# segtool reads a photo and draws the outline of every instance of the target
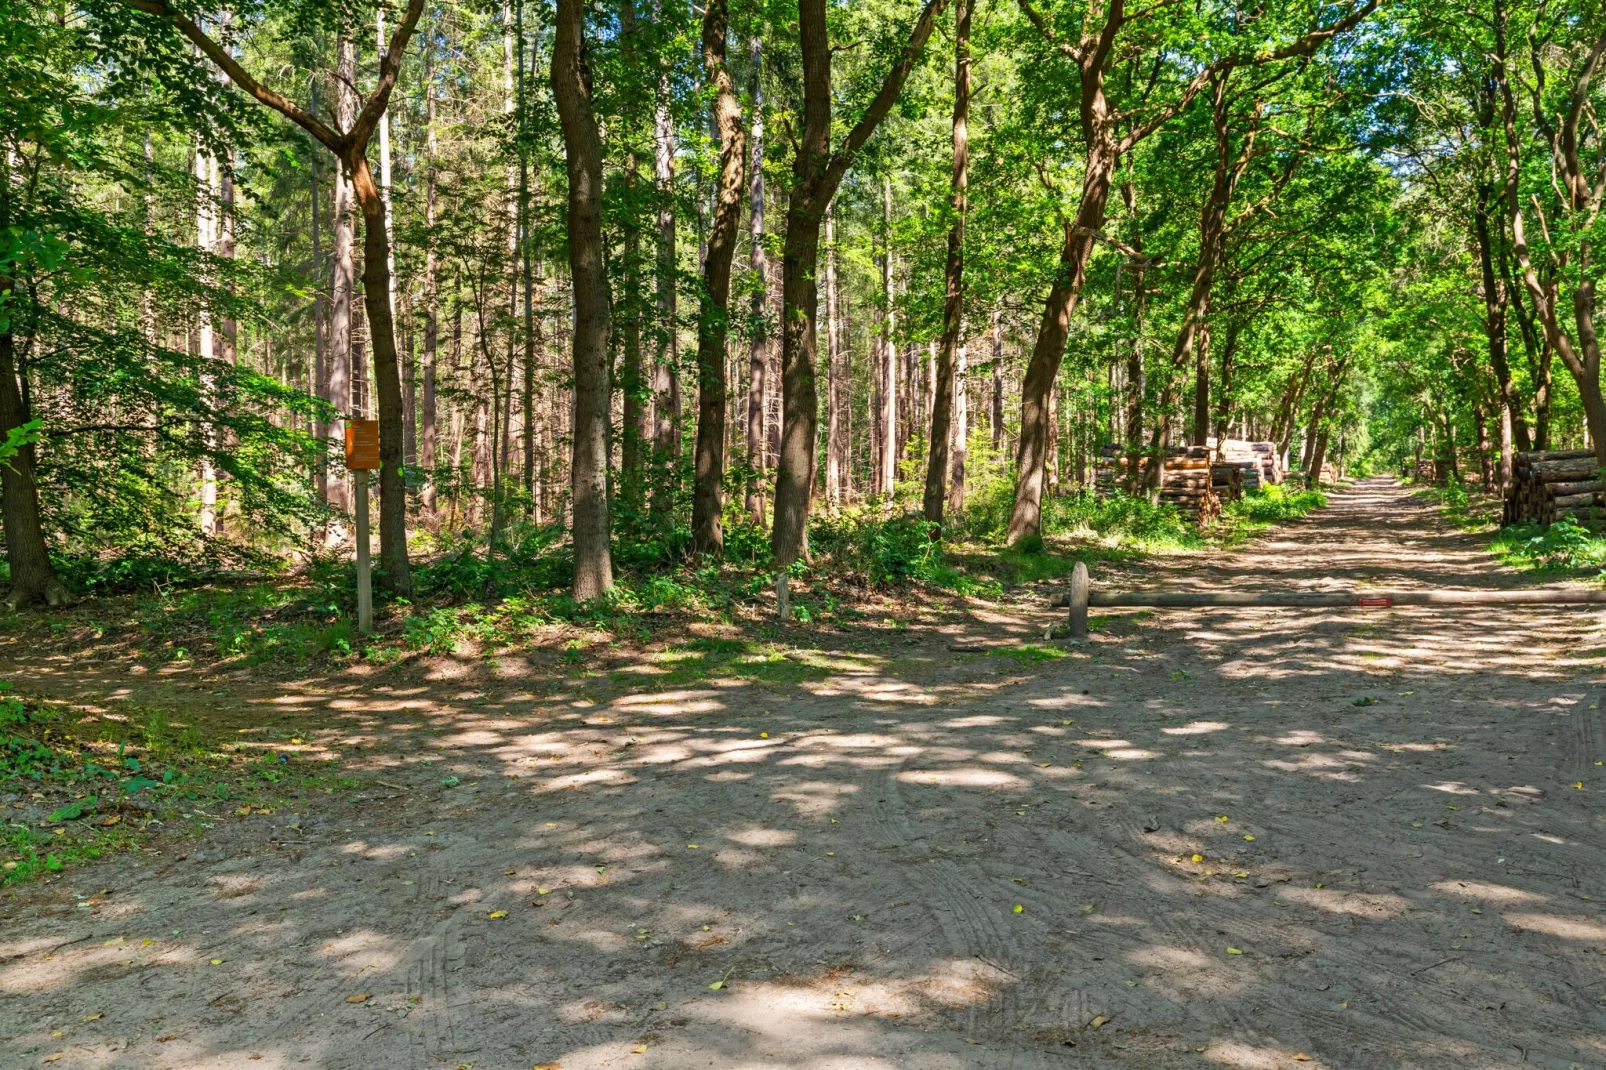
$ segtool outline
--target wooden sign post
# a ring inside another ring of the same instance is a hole
[[[347,420],[345,427],[345,462],[347,469],[353,473],[356,493],[355,515],[357,610],[359,634],[370,634],[373,629],[373,614],[369,522],[368,473],[380,467],[378,420]]]

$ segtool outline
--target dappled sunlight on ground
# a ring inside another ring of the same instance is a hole
[[[1086,645],[949,651],[949,635],[875,655],[814,649],[778,654],[710,646],[645,656],[622,673],[536,683],[433,658],[417,676],[262,681],[238,699],[256,720],[239,737],[265,753],[337,758],[359,786],[244,819],[208,837],[69,873],[9,904],[0,954],[0,1049],[67,1066],[458,1066],[870,1068],[1055,1068],[1075,1059],[1133,1067],[1423,1066],[1606,1059],[1599,1041],[1606,1008],[1605,722],[1600,715],[1600,614],[1537,608],[1506,609],[1497,626],[1468,610],[1112,612]],[[1111,578],[1172,586],[1498,584],[1512,579],[1393,489],[1368,488],[1238,554],[1125,567]],[[15,672],[33,687],[75,687],[87,709],[116,706],[104,682],[51,663]],[[978,611],[975,632],[1035,639],[1048,611]]]

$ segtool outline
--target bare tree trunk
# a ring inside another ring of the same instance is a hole
[[[196,249],[203,254],[216,255],[217,163],[197,141],[194,155],[196,190]],[[200,460],[199,528],[203,537],[210,538],[220,534],[217,516],[217,477],[213,454],[218,445],[215,431],[209,424],[204,432],[204,446]],[[210,311],[202,307],[197,332],[200,361],[204,366],[219,357],[216,335]],[[209,396],[213,393],[214,377],[210,372],[203,372],[203,385]]]
[[[968,123],[970,88],[970,59],[971,0],[957,0],[955,11],[955,67],[950,204],[952,219],[947,239],[942,337],[936,365],[935,388],[931,401],[931,419],[923,507],[925,520],[941,525],[946,504],[951,498],[957,509],[963,500],[964,458],[964,418],[956,411],[956,361],[962,362],[964,305],[964,233],[967,205],[968,163]],[[950,461],[951,437],[958,443]],[[962,410],[964,401],[958,400],[957,407]],[[958,431],[954,432],[956,414]]]
[[[319,182],[318,155],[313,153],[310,170],[310,219],[312,250],[312,270],[315,281],[313,305],[314,351],[313,381],[309,391],[322,400],[329,401],[329,369],[325,278],[326,270],[323,260],[321,225],[321,198]],[[315,474],[315,489],[319,502],[328,502],[329,456],[318,459]],[[331,438],[330,422],[320,415],[314,430],[319,440],[327,444]],[[316,91],[314,87],[311,108],[316,113]],[[338,183],[338,163],[335,176]]]
[[[571,482],[573,503],[574,598],[581,603],[599,597],[613,586],[607,494],[607,452],[610,394],[608,360],[609,306],[608,280],[602,254],[601,200],[602,184],[602,152],[584,60],[584,5],[581,0],[557,0],[550,78],[565,142],[567,167],[569,256],[574,298],[573,364],[575,405]]]
[[[992,360],[991,434],[993,451],[1001,451],[1003,447],[1005,416],[1004,394],[1005,386],[1001,319],[999,310],[995,307],[991,314]]]
[[[439,325],[437,263],[435,229],[437,222],[437,161],[438,148],[435,122],[436,94],[433,79],[433,45],[425,48],[425,222],[427,230],[424,285],[425,301],[425,320],[423,350],[420,464],[425,474],[421,498],[422,510],[432,518],[437,510],[436,459],[437,386],[436,371]]]
[[[825,220],[826,264],[826,300],[827,371],[828,375],[825,492],[827,501],[833,509],[841,505],[843,494],[843,478],[844,460],[841,449],[842,425],[842,374],[839,331],[839,303],[835,227],[833,209],[828,205]]]
[[[702,31],[703,62],[715,95],[713,110],[720,143],[720,167],[718,191],[703,264],[704,284],[698,319],[699,409],[695,452],[692,533],[694,550],[714,554],[722,551],[722,526],[726,399],[725,371],[731,273],[739,227],[746,148],[742,112],[727,63],[726,46],[728,19],[726,0],[706,0]]]
[[[831,48],[827,29],[826,0],[799,0],[799,25],[804,89],[802,133],[794,159],[792,188],[787,207],[787,230],[783,265],[782,432],[771,548],[782,577],[777,591],[782,617],[786,617],[784,571],[805,549],[817,433],[816,339],[818,243],[824,212],[853,159],[889,112],[947,0],[928,0],[912,30],[906,46],[872,100],[836,152],[831,149]]]
[[[397,595],[407,595],[413,592],[406,540],[406,493],[403,469],[403,405],[395,330],[390,305],[390,245],[387,235],[387,212],[364,155],[353,152],[347,163],[353,177],[353,187],[364,217],[364,296],[374,360],[374,383],[380,441],[379,508],[380,561],[383,585]]]
[[[951,461],[947,508],[949,513],[957,513],[964,508],[969,426],[967,379],[968,367],[968,352],[961,325],[961,343],[956,350],[954,374],[954,404],[950,435],[951,439],[950,452]]]
[[[750,521],[757,526],[765,524],[764,468],[765,454],[764,411],[769,348],[765,318],[769,271],[764,241],[765,188],[763,170],[763,147],[762,40],[756,33],[750,40],[751,96],[753,109],[751,131],[751,160],[749,172],[750,200],[750,265],[757,278],[753,300],[753,335],[750,348],[746,438],[747,460],[752,473],[747,486],[744,507]]]
[[[11,585],[3,603],[12,609],[39,602],[54,606],[68,601],[68,592],[54,574],[43,533],[35,475],[35,451],[33,445],[25,445],[0,467],[0,519],[3,523]],[[5,277],[3,284],[11,315],[0,335],[0,441],[6,441],[30,420],[23,389],[19,381],[12,326],[15,322],[15,281]],[[0,193],[0,231],[11,223],[10,182],[9,174]]]
[[[334,178],[333,239],[331,286],[329,376],[329,400],[342,418],[353,416],[352,381],[352,313],[355,282],[353,196],[351,178],[342,161],[338,162]],[[342,130],[349,130],[355,121],[357,109],[353,87],[357,69],[355,43],[343,34],[336,45],[337,61],[335,76],[335,115]],[[331,473],[328,488],[329,507],[340,514],[350,514],[353,500],[343,467]],[[329,428],[330,452],[335,456],[343,456],[344,430],[338,418]]]
[[[653,445],[655,462],[661,469],[661,476],[654,481],[653,514],[662,521],[671,510],[677,491],[680,427],[678,359],[676,219],[674,197],[674,128],[669,106],[669,89],[667,72],[660,75],[655,113],[655,145],[654,168],[657,203],[656,291],[658,318],[658,342],[654,365],[654,412]]]
[[[883,176],[883,208],[882,225],[883,247],[881,262],[882,288],[881,359],[877,373],[881,378],[879,426],[882,435],[879,446],[881,460],[878,492],[890,499],[894,493],[898,465],[897,446],[897,381],[896,316],[894,305],[893,257],[891,235],[892,196],[890,176]]]
[[[532,237],[530,231],[530,192],[528,146],[527,70],[525,66],[524,0],[515,0],[516,76],[516,122],[518,166],[518,183],[517,226],[523,289],[523,339],[521,408],[522,422],[522,486],[530,508],[538,521],[540,512],[536,491],[535,470],[536,437],[535,412],[536,331],[534,301]]]
[[[1221,389],[1217,398],[1214,431],[1218,451],[1227,438],[1232,404],[1235,358],[1241,326],[1238,321],[1230,321],[1227,328],[1227,335],[1223,349],[1221,364]]]

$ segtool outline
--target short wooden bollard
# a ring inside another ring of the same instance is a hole
[[[1088,638],[1088,607],[1162,607],[1187,608],[1256,607],[1315,608],[1389,608],[1399,606],[1569,605],[1606,604],[1606,590],[1544,588],[1508,590],[1378,590],[1362,592],[1151,592],[1109,592],[1093,590],[1086,565],[1078,560],[1072,572],[1070,590],[1059,604],[1069,606],[1069,635],[1075,639]]]
[[[1085,640],[1088,636],[1088,611],[1090,588],[1090,579],[1088,570],[1084,562],[1077,561],[1072,571],[1069,599],[1069,631],[1072,638]]]

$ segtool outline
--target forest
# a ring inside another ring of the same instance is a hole
[[[1606,420],[1596,239],[1606,240],[1606,5],[1593,0],[0,0],[0,1061],[20,1067],[941,1070],[1602,1066],[1606,999],[1606,593]]]
[[[757,599],[855,558],[932,574],[953,546],[1031,553],[1058,532],[1157,510],[1164,455],[1232,440],[1266,441],[1295,478],[1392,470],[1498,496],[1524,450],[1606,450],[1593,250],[1606,177],[1598,118],[1606,40],[1595,7],[1541,0],[1260,4],[1041,0],[590,2],[0,0],[7,180],[0,187],[0,423],[9,605],[57,604],[90,592],[336,566],[351,557],[354,481],[344,464],[347,420],[377,420],[378,585],[396,613],[418,598],[561,592],[562,605],[643,604],[714,570]]]

